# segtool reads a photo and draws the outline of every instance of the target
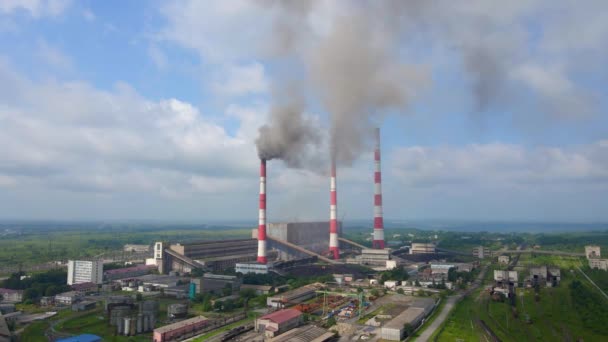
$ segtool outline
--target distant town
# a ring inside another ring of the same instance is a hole
[[[118,250],[106,250],[92,257],[48,261],[41,264],[19,263],[20,270],[5,274],[0,283],[1,306],[0,337],[9,341],[295,341],[418,341],[463,339],[511,340],[529,330],[544,334],[567,332],[576,339],[592,340],[604,335],[606,327],[599,323],[607,314],[604,301],[608,301],[608,259],[602,258],[602,248],[608,240],[608,232],[576,233],[576,243],[563,244],[565,237],[571,238],[573,233],[550,234],[467,232],[391,228],[386,233],[385,249],[371,248],[374,235],[361,227],[341,230],[339,260],[329,250],[326,222],[268,223],[267,230],[267,264],[258,262],[258,229],[250,229],[248,238],[242,228],[232,228],[237,238],[168,240],[149,243],[126,243]],[[547,321],[545,316],[567,308],[573,314]],[[25,228],[24,235],[33,237],[42,232]],[[138,237],[137,229],[129,233],[131,240],[141,239],[145,232]],[[202,234],[193,227],[186,234]],[[92,243],[103,243],[101,237]]]

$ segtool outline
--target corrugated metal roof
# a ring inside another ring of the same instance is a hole
[[[293,309],[285,309],[283,310],[277,311],[263,316],[259,319],[266,319],[274,322],[280,324],[302,315],[302,314],[299,310]]]

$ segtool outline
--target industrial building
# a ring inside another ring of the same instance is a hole
[[[67,305],[71,305],[75,303],[85,296],[81,292],[75,291],[70,291],[68,292],[60,293],[55,296],[55,302],[56,304]]]
[[[387,263],[390,259],[390,249],[362,249],[360,255],[356,256],[355,260],[356,260],[358,264],[376,266],[386,267]]]
[[[601,256],[601,251],[600,246],[594,245],[589,245],[585,246],[585,255],[587,259],[598,258],[602,257]]]
[[[312,325],[305,325],[288,331],[274,338],[272,338],[271,342],[324,342],[328,341],[333,340],[335,336],[335,332],[329,332],[323,328]]]
[[[267,298],[267,305],[277,308],[282,308],[290,305],[294,305],[303,302],[316,296],[316,292],[322,288],[322,284],[316,283],[318,284],[312,284],[306,285],[296,289],[275,295]]]
[[[194,296],[198,294],[211,293],[221,294],[224,288],[228,287],[229,285],[233,292],[238,291],[240,287],[241,283],[240,279],[235,276],[219,275],[207,273],[199,278],[195,278],[191,279],[190,288],[190,297],[194,299]]]
[[[152,251],[151,250],[151,246],[149,245],[135,244],[125,244],[123,248],[124,253],[125,252],[140,253],[144,253]]]
[[[510,257],[507,255],[502,255],[498,257],[498,263],[503,264],[509,264],[510,260]]]
[[[410,249],[410,254],[435,254],[436,252],[436,245],[432,243],[412,243]]]
[[[258,274],[267,274],[269,270],[269,266],[267,264],[249,263],[237,263],[235,266],[235,272],[238,273],[247,274],[251,273]]]
[[[512,293],[514,288],[518,286],[518,275],[517,271],[499,270],[494,270],[494,279],[496,287],[504,289],[508,289]]]
[[[1,313],[0,316],[0,342],[10,342],[11,340],[11,335],[12,335],[7,323],[3,315]]]
[[[384,325],[381,329],[381,336],[383,340],[394,341],[401,341],[405,336],[405,325],[408,324],[415,329],[432,310],[435,304],[433,299],[429,298],[422,298],[420,299],[416,299],[407,309]]]
[[[81,283],[90,282],[97,284],[103,283],[103,262],[100,260],[68,260],[68,269],[67,284],[70,285]]]
[[[164,342],[182,339],[193,336],[199,331],[206,327],[211,322],[205,316],[198,316],[192,318],[158,328],[154,329],[153,336],[153,342]]]
[[[274,287],[270,285],[259,285],[243,284],[239,287],[241,291],[246,290],[252,290],[254,291],[256,295],[263,295],[270,294],[274,289]]]
[[[492,256],[491,251],[489,248],[481,246],[477,246],[479,247],[474,247],[472,251],[472,255],[480,259],[483,259],[487,257],[491,257]]]
[[[102,342],[102,338],[99,336],[91,334],[82,334],[80,335],[74,336],[66,338],[56,340],[56,342]]]
[[[90,310],[96,307],[97,303],[96,301],[82,301],[71,305],[73,306],[72,307],[72,311],[77,311],[77,312],[81,311],[85,311]]]
[[[271,223],[267,224],[267,235],[274,239],[287,242],[298,246],[318,254],[325,254],[329,250],[328,235],[328,221],[320,221],[318,222],[293,222]],[[309,255],[294,255],[293,251],[284,249],[279,251],[278,258],[282,260],[290,260],[299,257],[304,257]],[[338,222],[338,235],[341,235],[341,226]],[[276,248],[278,246],[271,246]]]
[[[592,258],[588,259],[589,267],[593,269],[595,269],[604,270],[604,271],[608,270],[608,259],[605,259]]]
[[[255,331],[263,333],[267,338],[272,338],[281,334],[291,329],[298,327],[302,322],[302,312],[295,309],[283,309],[263,316],[257,319],[255,323]]]
[[[543,286],[552,287],[556,286],[560,283],[561,279],[561,273],[559,268],[557,267],[539,266],[541,267],[532,267],[529,269],[530,275],[526,282],[528,286],[542,285]]]
[[[155,266],[145,265],[139,265],[131,267],[109,270],[105,271],[104,274],[105,280],[110,281],[121,279],[137,277],[148,274],[156,268]]]

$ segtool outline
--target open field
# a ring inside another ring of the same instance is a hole
[[[513,306],[508,300],[501,302],[494,301],[487,292],[482,290],[475,292],[459,303],[433,341],[454,341],[460,339],[467,341],[479,341],[490,340],[492,335],[503,341],[524,341],[571,340],[600,341],[608,332],[601,320],[608,319],[608,302],[600,296],[598,291],[592,287],[575,268],[582,261],[578,258],[570,258],[546,256],[533,257],[529,255],[522,255],[521,262],[526,265],[534,265],[547,264],[560,266],[562,278],[560,285],[555,288],[540,288],[538,300],[533,288],[518,288],[516,300]],[[594,322],[593,317],[599,317]],[[580,304],[587,301],[586,305]]]
[[[87,224],[71,226],[57,226],[50,224],[43,227],[33,226],[11,226],[20,233],[3,236],[0,240],[0,271],[4,266],[29,265],[44,263],[49,261],[91,257],[111,251],[122,251],[123,244],[151,244],[156,241],[166,241],[177,242],[182,241],[242,238],[250,236],[251,230],[247,228],[219,227],[196,225],[187,226],[181,225],[164,226],[119,224],[115,225],[98,224],[98,225]]]

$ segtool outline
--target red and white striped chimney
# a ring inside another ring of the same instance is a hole
[[[382,201],[381,172],[381,163],[380,140],[380,128],[376,128],[375,133],[375,139],[376,143],[374,155],[375,162],[374,185],[374,219],[373,248],[380,249],[384,249],[385,245],[384,236]]]
[[[257,262],[263,264],[267,264],[266,249],[266,160],[261,158],[260,173],[260,184],[259,207],[259,215],[258,238],[258,253]]]
[[[337,200],[336,167],[335,160],[332,156],[331,168],[330,185],[330,231],[329,250],[333,255],[333,259],[339,259],[338,227],[337,216]]]

